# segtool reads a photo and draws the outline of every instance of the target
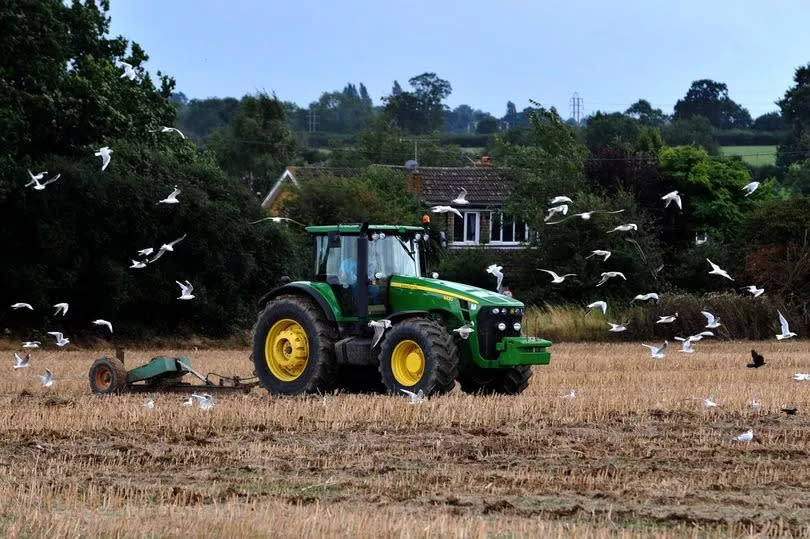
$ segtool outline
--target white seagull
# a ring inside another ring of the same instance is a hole
[[[707,262],[712,266],[712,270],[708,274],[713,274],[721,276],[733,281],[734,279],[724,270],[707,258],[706,257]]]
[[[379,320],[374,320],[369,322],[368,326],[374,328],[374,332],[371,349],[374,349],[380,341],[384,334],[385,330],[386,330],[392,327],[392,322],[387,319],[381,319]]]
[[[544,222],[546,222],[554,216],[558,214],[567,215],[569,208],[568,204],[563,204],[548,208],[548,215],[544,218]]]
[[[789,324],[785,317],[784,317],[780,311],[778,311],[779,321],[781,330],[780,334],[776,335],[777,340],[789,339],[798,335],[790,331]]]
[[[689,336],[688,338],[679,337],[675,337],[675,341],[676,340],[684,342],[688,341],[692,343],[697,342],[708,336],[715,336],[711,331],[704,331],[697,334]]]
[[[184,400],[181,404],[181,406],[185,407],[189,407],[193,406],[194,400],[195,399],[191,396],[188,397],[188,398]]]
[[[550,270],[537,268],[538,270],[549,274],[552,278],[552,284],[558,284],[563,283],[566,278],[570,276],[576,276],[576,274],[569,274],[559,275],[554,272]]]
[[[20,357],[15,351],[14,355],[15,361],[13,369],[17,369],[28,368],[30,365],[30,354],[26,354],[25,357]]]
[[[682,353],[686,353],[690,354],[696,352],[693,346],[693,342],[690,338],[685,339],[680,337],[675,337],[675,339],[682,342],[682,346],[679,352]]]
[[[586,259],[590,258],[594,256],[599,256],[603,257],[603,262],[606,262],[608,258],[612,255],[612,252],[607,250],[593,250],[590,255],[589,255],[585,257]]]
[[[759,288],[755,285],[750,285],[748,286],[743,288],[753,295],[754,298],[758,297],[764,293],[764,288]]]
[[[37,375],[40,379],[43,387],[50,388],[53,384],[54,381],[52,372],[47,368],[44,375]]]
[[[400,391],[404,393],[410,397],[410,405],[414,405],[422,403],[424,399],[424,393],[421,389],[416,393],[410,391],[405,389],[400,389]]]
[[[614,323],[608,322],[608,323],[610,327],[609,332],[621,332],[626,331],[627,327],[626,327],[629,322],[619,323]]]
[[[742,187],[742,190],[746,192],[745,196],[747,197],[754,193],[758,188],[760,186],[760,182],[755,181],[749,183]]]
[[[711,409],[711,408],[715,408],[719,406],[717,402],[715,401],[710,397],[708,398],[693,398],[693,400],[698,400],[703,402],[704,408]]]
[[[659,320],[658,320],[654,323],[658,324],[665,324],[672,323],[678,318],[678,314],[677,312],[673,315],[663,316],[659,316]]]
[[[40,183],[39,179],[35,177],[23,187],[32,186],[34,190],[40,191],[45,189],[46,186],[58,180],[61,176],[61,174],[57,174],[57,175],[44,182]]]
[[[486,272],[491,274],[497,278],[496,286],[496,290],[500,292],[502,282],[504,277],[502,270],[503,267],[495,264],[492,264],[486,268]]]
[[[466,205],[470,203],[466,199],[467,194],[467,190],[461,187],[459,193],[456,198],[451,201],[451,204],[462,205]]]
[[[267,217],[248,223],[249,224],[257,224],[257,223],[269,220],[275,223],[279,223],[284,221],[291,222],[303,227],[306,227],[306,225],[300,222],[290,218],[286,217],[271,216]]]
[[[703,232],[701,236],[701,234],[696,234],[695,237],[695,245],[701,245],[707,242],[708,238],[707,234]]]
[[[150,410],[155,408],[155,403],[153,399],[149,399],[142,404],[142,408],[143,407]]]
[[[113,327],[111,323],[111,322],[101,319],[97,319],[92,322],[93,325],[102,326],[106,326],[111,334],[112,332],[113,334]]]
[[[155,132],[168,133],[175,132],[181,136],[184,140],[186,138],[184,134],[178,129],[173,127],[165,126],[161,126],[160,129],[154,130],[150,130],[150,132]]]
[[[163,256],[167,252],[174,252],[174,246],[184,240],[188,236],[185,234],[177,239],[169,243],[163,244],[153,258],[148,261],[149,264],[153,263]]]
[[[16,310],[18,310],[24,308],[28,309],[32,311],[34,310],[32,306],[33,305],[31,305],[27,303],[19,302],[11,305],[11,309]]]
[[[150,247],[148,248],[142,249],[136,252],[140,255],[145,257],[150,255],[154,252],[154,248]]]
[[[752,429],[748,429],[748,430],[737,436],[735,438],[736,441],[745,442],[751,442],[754,438],[754,433]]]
[[[707,319],[707,323],[705,327],[709,329],[713,329],[718,327],[721,325],[720,318],[707,311],[701,311],[701,314]]]
[[[142,261],[132,260],[132,265],[128,268],[135,269],[141,269],[146,267],[146,263]]]
[[[620,277],[624,280],[627,280],[623,273],[615,271],[608,272],[601,272],[601,280],[597,283],[597,287],[601,286],[607,282],[611,278]]]
[[[69,339],[65,338],[62,332],[48,332],[48,334],[53,336],[56,340],[56,346],[63,347],[70,343]]]
[[[40,341],[26,341],[22,343],[22,348],[25,349],[35,349],[40,347],[41,343]]]
[[[467,340],[471,334],[474,330],[470,324],[465,324],[458,328],[453,329],[453,333],[458,333],[462,339]]]
[[[576,398],[577,394],[576,390],[572,389],[568,394],[558,396],[561,398],[569,399],[573,399]]]
[[[179,204],[177,197],[182,191],[175,186],[174,185],[174,190],[165,198],[157,202],[157,204]]]
[[[615,214],[623,212],[625,210],[621,210],[612,211],[600,210],[596,210],[574,214],[570,216],[564,218],[558,221],[548,222],[549,225],[561,223],[569,219],[573,218],[578,217],[584,220],[590,220],[593,214]]]
[[[126,62],[121,61],[120,63],[124,69],[124,73],[120,77],[121,79],[125,77],[133,81],[136,77],[136,73],[132,65]]]
[[[552,205],[566,203],[573,203],[572,199],[566,196],[556,196],[550,200],[549,204]]]
[[[668,346],[668,342],[665,340],[663,344],[659,347],[654,347],[656,346],[645,344],[641,345],[647,348],[651,351],[651,357],[654,359],[665,359],[665,351]]]
[[[665,201],[665,208],[669,207],[672,202],[676,203],[679,209],[682,209],[682,201],[678,191],[677,190],[666,194],[660,199]]]
[[[618,232],[637,231],[639,226],[633,223],[627,223],[629,224],[620,225],[607,232],[609,234],[614,232]]]
[[[102,166],[101,170],[104,171],[110,163],[111,159],[110,154],[114,152],[110,148],[105,146],[99,149],[94,155],[102,158]]]
[[[181,287],[181,295],[176,299],[181,300],[191,300],[196,297],[192,294],[193,288],[192,284],[186,279],[185,284],[175,281]]]
[[[212,395],[206,393],[206,394],[199,395],[195,393],[191,397],[199,400],[200,409],[205,410],[210,410],[214,405],[214,401]]]
[[[70,305],[66,302],[61,302],[63,303],[58,303],[53,305],[53,306],[56,310],[54,314],[54,316],[61,314],[63,316],[65,316],[68,311]]]
[[[459,217],[463,217],[461,213],[456,209],[449,206],[437,205],[439,206],[434,206],[430,209],[434,213],[449,213],[447,212],[453,213]]]
[[[797,373],[793,375],[793,379],[796,381],[810,381],[810,373]]]
[[[600,300],[601,301],[596,301],[587,305],[586,308],[589,310],[585,313],[588,314],[594,309],[601,309],[605,316],[608,305],[606,301]]]
[[[638,301],[659,301],[659,295],[656,293],[647,293],[645,294],[639,294],[634,297],[631,301],[631,303]]]
[[[48,173],[48,171],[43,171],[35,175],[29,170],[31,169],[27,169],[27,171],[32,181],[38,181],[43,179]]]

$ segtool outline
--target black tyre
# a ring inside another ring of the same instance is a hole
[[[462,391],[469,393],[514,395],[522,393],[527,387],[532,374],[531,365],[520,366],[497,369],[483,369],[474,367],[467,370],[459,376],[459,381]]]
[[[123,363],[119,359],[115,358],[104,357],[95,361],[91,367],[89,373],[89,382],[92,392],[102,394],[107,394],[118,393],[126,389],[126,370]]]
[[[454,388],[458,370],[458,358],[456,346],[444,327],[437,322],[426,318],[412,318],[396,324],[386,332],[380,345],[379,362],[379,371],[383,382],[389,393],[402,395],[402,389],[417,393],[420,389],[427,395],[448,392]]]
[[[336,384],[336,365],[333,346],[337,336],[336,329],[314,301],[300,296],[285,295],[272,300],[261,314],[254,329],[252,357],[256,374],[264,387],[272,394],[292,395],[331,390]]]

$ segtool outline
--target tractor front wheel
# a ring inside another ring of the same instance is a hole
[[[485,369],[474,367],[466,371],[459,376],[459,380],[462,391],[468,393],[491,394],[514,395],[522,393],[527,387],[532,374],[531,366],[527,365],[498,369]]]
[[[458,357],[456,347],[452,339],[443,326],[437,322],[426,318],[412,318],[396,324],[385,333],[380,347],[379,360],[379,369],[382,381],[389,393],[402,395],[402,390],[418,393],[421,389],[425,395],[448,392],[454,388],[458,370]]]
[[[92,392],[100,394],[109,394],[121,392],[126,388],[126,370],[123,363],[119,359],[115,358],[104,357],[95,361],[91,367],[89,373],[89,382]]]

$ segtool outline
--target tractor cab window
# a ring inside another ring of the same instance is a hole
[[[343,236],[339,238],[339,242],[334,242],[330,247],[330,240],[328,236],[317,236],[316,240],[315,273],[317,280],[324,280],[332,284],[338,284],[344,287],[356,285],[357,278],[358,236]]]
[[[369,244],[369,278],[387,278],[393,275],[420,277],[419,249],[417,243],[411,239],[393,235],[386,235],[382,238],[377,234],[376,239],[372,239]]]

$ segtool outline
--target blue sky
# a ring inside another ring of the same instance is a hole
[[[177,89],[190,97],[235,96],[266,90],[305,107],[325,90],[339,90],[348,82],[364,82],[376,103],[389,92],[395,78],[406,88],[408,78],[429,70],[450,81],[454,90],[446,103],[452,107],[465,103],[500,116],[510,98],[521,110],[531,99],[557,107],[565,118],[569,115],[569,99],[576,90],[583,99],[585,112],[622,110],[640,97],[669,112],[694,79],[709,78],[728,84],[730,96],[756,116],[776,108],[774,103],[792,83],[793,69],[810,61],[810,35],[805,26],[810,17],[810,1],[767,2],[711,0],[693,1],[514,1],[370,1],[176,0],[111,0],[112,32],[139,42],[150,55],[149,70],[164,70],[177,78]]]

